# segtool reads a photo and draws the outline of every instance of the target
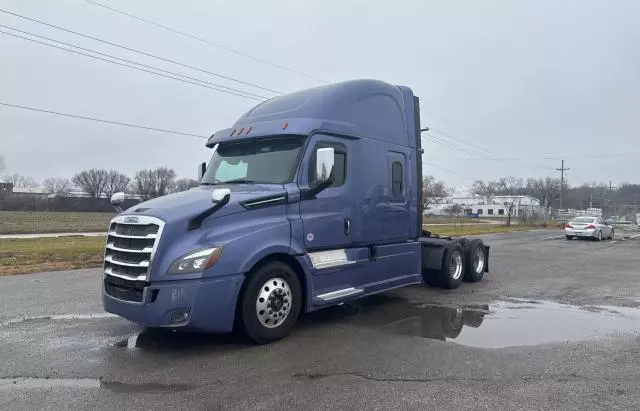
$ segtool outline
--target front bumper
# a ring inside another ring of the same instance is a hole
[[[131,302],[112,297],[105,292],[105,286],[103,280],[102,298],[105,311],[115,314],[135,323],[151,327],[166,327],[211,332],[231,332],[233,327],[237,298],[244,278],[243,274],[229,276],[190,280],[179,280],[155,283],[150,283],[143,289],[141,302]],[[189,313],[185,321],[178,322],[172,322],[177,311]]]

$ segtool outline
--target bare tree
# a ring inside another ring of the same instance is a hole
[[[65,196],[72,190],[73,186],[72,182],[69,179],[56,177],[44,180],[43,185],[46,192],[60,196]]]
[[[444,198],[448,196],[448,192],[445,183],[442,181],[436,181],[435,176],[425,176],[423,179],[422,195],[422,199],[424,207],[429,208],[433,204],[437,204],[441,202]]]
[[[471,190],[474,195],[478,195],[482,197],[487,204],[491,203],[491,199],[497,194],[499,188],[497,182],[491,181],[486,183],[482,180],[476,180],[472,186]]]
[[[0,172],[3,172],[5,168],[5,165],[3,157],[0,157]]]
[[[525,185],[522,179],[511,176],[502,177],[493,183],[496,189],[496,195],[516,196],[524,194],[524,189]]]
[[[508,198],[503,201],[503,205],[507,216],[507,221],[506,225],[509,226],[511,225],[511,221],[513,216],[516,212],[517,209],[520,208],[521,200],[516,197],[512,197],[514,198]]]
[[[523,180],[510,176],[503,177],[494,182],[490,182],[489,185],[495,186],[495,194],[503,197],[502,201],[507,219],[506,225],[510,226],[512,218],[521,203],[519,196],[524,194],[525,190],[525,186]]]
[[[164,167],[160,167],[155,170],[157,177],[156,182],[157,180],[157,196],[163,196],[173,191],[175,187],[176,172],[172,169]]]
[[[141,170],[136,173],[134,183],[134,189],[136,193],[141,196],[145,201],[155,196],[156,179],[153,170]]]
[[[549,213],[551,206],[555,200],[559,198],[561,191],[561,184],[560,179],[548,177],[544,178],[528,178],[526,185],[526,189],[527,193],[539,201],[540,205],[544,207],[544,224],[548,224]]]
[[[129,186],[130,182],[130,178],[116,170],[109,170],[106,177],[106,180],[103,191],[106,197],[109,198],[115,193],[120,192],[124,192]]]
[[[174,189],[176,174],[174,170],[164,167],[160,167],[156,169],[150,169],[138,171],[136,174],[134,184],[134,188],[137,194],[142,196],[144,200],[166,195]]]
[[[23,176],[18,174],[11,175],[7,175],[2,178],[2,182],[13,184],[14,187],[19,188],[33,188],[38,187],[38,183],[31,177],[27,176]]]
[[[189,190],[191,188],[198,186],[198,181],[194,179],[184,178],[180,178],[182,179],[178,179],[175,183],[175,191],[178,192]]]
[[[93,198],[99,198],[103,193],[107,178],[108,171],[103,169],[92,169],[88,170],[85,170],[78,173],[72,178],[72,182],[79,188]]]

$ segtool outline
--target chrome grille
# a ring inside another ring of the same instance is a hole
[[[128,280],[141,281],[147,280],[155,252],[164,226],[164,222],[154,217],[142,216],[118,216],[111,221],[107,238],[104,261],[104,273],[109,276],[113,276]]]

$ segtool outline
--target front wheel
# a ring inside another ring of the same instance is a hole
[[[615,238],[615,231],[613,230],[612,229],[611,234],[609,238],[610,240],[614,240]]]
[[[281,262],[272,262],[264,265],[251,275],[241,297],[239,318],[248,337],[258,344],[263,344],[283,338],[289,334],[297,321],[302,305],[302,295],[300,282],[294,270],[288,265]]]
[[[566,239],[568,240],[572,240],[574,237],[570,235],[566,235]]]

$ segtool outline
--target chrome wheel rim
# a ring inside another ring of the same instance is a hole
[[[483,271],[485,262],[485,255],[484,251],[480,248],[476,248],[476,249],[473,256],[473,268],[476,273],[480,273]]]
[[[256,301],[256,315],[262,326],[269,328],[274,328],[280,326],[286,319],[291,311],[292,301],[291,289],[288,283],[283,279],[279,277],[275,277],[264,283],[260,289]]]
[[[460,278],[462,274],[463,270],[462,261],[462,255],[460,251],[457,250],[452,253],[450,258],[449,273],[450,277],[454,280],[456,280]]]

